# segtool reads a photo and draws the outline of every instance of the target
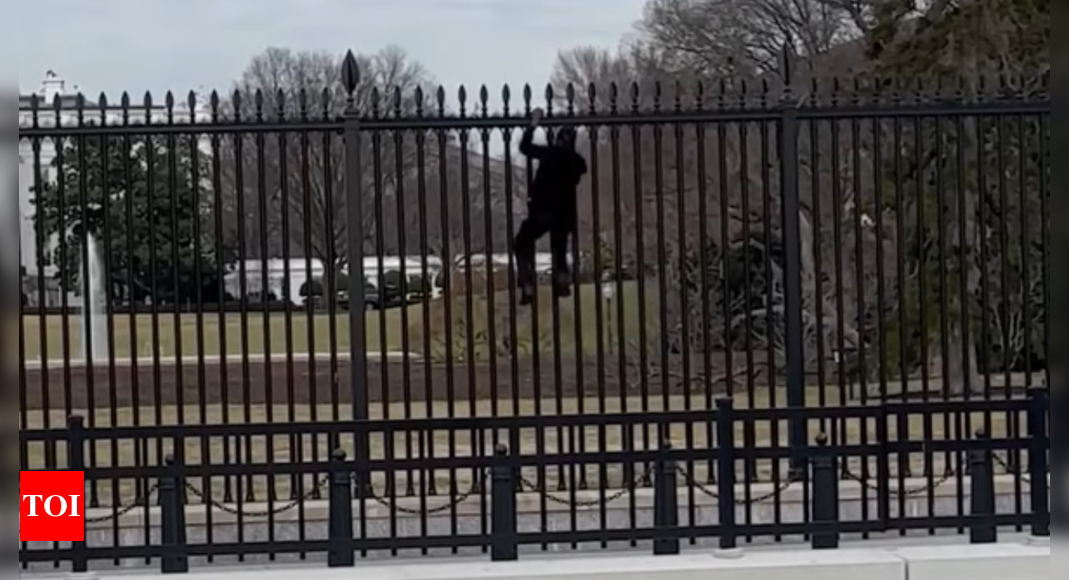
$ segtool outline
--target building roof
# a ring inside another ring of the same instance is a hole
[[[60,95],[60,108],[64,110],[73,110],[78,108],[78,95]],[[32,110],[33,106],[34,95],[19,95],[19,111],[28,111]],[[46,99],[42,96],[37,96],[37,106],[39,110],[49,110],[54,108],[55,104],[54,100],[50,99]],[[96,108],[96,104],[86,98],[85,105],[85,109]]]
[[[73,85],[69,91],[66,82],[50,69],[45,75],[38,91],[34,93],[19,94],[19,112],[28,112],[33,110],[35,96],[38,111],[51,111],[56,109],[58,98],[58,109],[64,111],[76,111],[80,108],[87,112],[112,111],[122,111],[121,100],[109,101],[105,107],[100,107],[100,102],[86,97]],[[145,111],[146,107],[140,102],[132,100],[130,110],[137,111]],[[155,104],[147,110],[158,111],[164,110],[165,106]]]
[[[75,94],[60,95],[60,109],[64,111],[77,111],[79,103],[79,96]],[[31,111],[33,107],[33,95],[19,95],[19,112],[25,112]],[[38,96],[37,106],[39,111],[53,111],[55,106],[54,100]],[[101,109],[97,101],[86,98],[84,99],[84,111],[100,111]],[[122,106],[116,103],[109,102],[103,110],[112,111],[120,111],[124,110]],[[130,111],[143,111],[147,108],[141,103],[131,102]],[[148,110],[161,111],[166,108],[162,105],[155,104]]]

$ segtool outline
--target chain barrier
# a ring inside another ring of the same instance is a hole
[[[911,497],[923,494],[940,487],[956,476],[955,470],[948,470],[943,476],[930,485],[924,485],[904,490],[891,489],[891,494],[895,496]],[[993,453],[992,455],[994,463],[1000,467],[1008,474],[1019,477],[1026,484],[1031,484],[1031,478],[1020,470],[1016,469],[997,454]],[[880,491],[877,485],[846,470],[845,474],[849,479],[865,486],[875,491]]]
[[[1022,482],[1031,485],[1032,481],[1030,476],[1026,475],[1023,471],[1016,469],[1003,459],[996,453],[992,453],[993,461],[1008,473],[1007,474],[1013,475],[1021,479]]]
[[[143,497],[135,499],[131,504],[121,507],[117,507],[110,514],[94,517],[86,517],[84,521],[88,524],[98,524],[116,520],[132,512],[137,509],[146,507],[153,496],[159,489],[159,485],[153,485],[146,493]]]
[[[330,481],[330,477],[324,477],[305,494],[276,508],[251,512],[214,500],[190,484],[186,483],[186,490],[204,504],[234,516],[256,519],[266,518],[287,512],[312,499],[324,491]],[[519,481],[525,491],[537,494],[554,504],[574,509],[583,509],[612,504],[633,493],[646,481],[650,481],[653,475],[652,469],[625,487],[603,498],[599,497],[588,500],[571,500],[543,490],[539,485],[521,475]],[[487,469],[481,479],[476,479],[465,492],[454,495],[449,502],[425,509],[404,507],[378,494],[370,486],[366,491],[371,499],[382,506],[406,515],[421,516],[437,515],[449,511],[466,502],[479,493],[489,474]],[[146,506],[148,502],[160,489],[158,485],[149,489],[145,496],[105,516],[87,518],[87,523],[96,524],[114,520]],[[914,497],[938,488],[950,481],[956,474],[954,470],[948,470],[943,476],[932,483],[905,489],[890,489],[891,495],[897,497]],[[736,499],[735,504],[741,506],[760,504],[772,500],[793,487],[799,482],[795,480],[787,480],[768,493],[747,499]],[[713,499],[720,500],[719,492],[699,482],[686,470],[681,467],[676,469],[688,486]],[[847,470],[843,473],[847,478],[874,491],[882,491],[878,485]],[[999,456],[993,455],[995,462],[1009,473],[1019,476],[1026,483],[1031,483],[1030,478],[1012,467]],[[359,490],[359,481],[354,473],[352,480]]]
[[[287,512],[312,499],[324,489],[329,481],[329,477],[324,477],[315,484],[312,489],[299,498],[290,501],[278,507],[259,511],[245,511],[238,507],[234,507],[215,500],[188,483],[185,484],[186,489],[195,497],[201,500],[203,504],[208,505],[225,513],[242,518],[261,519],[278,515]]]
[[[930,484],[925,484],[910,488],[900,489],[890,488],[889,492],[891,496],[896,497],[908,498],[922,495],[935,490],[941,487],[957,475],[953,469],[947,469],[944,475]],[[844,470],[844,474],[848,479],[857,483],[873,491],[880,492],[884,491],[878,485],[870,482],[868,478],[860,477],[848,470]]]
[[[794,480],[790,480],[782,483],[775,489],[765,494],[748,499],[736,499],[734,503],[739,506],[746,506],[764,503],[779,496],[784,492],[789,490],[798,482]],[[678,470],[680,476],[684,478],[688,485],[696,489],[704,495],[713,499],[720,500],[720,494],[695,480],[687,471],[680,467]]]
[[[652,469],[647,471],[645,475],[633,481],[627,486],[603,498],[599,497],[591,500],[574,500],[563,498],[543,490],[536,484],[521,475],[520,482],[524,489],[529,492],[538,494],[552,503],[572,509],[586,509],[611,504],[631,494],[641,486],[641,482],[649,481],[653,473]]]
[[[402,514],[416,516],[427,516],[436,515],[450,511],[480,493],[482,485],[489,476],[489,470],[482,472],[482,479],[475,479],[467,491],[459,494],[453,495],[450,501],[441,505],[425,509],[403,507],[392,501],[376,494],[370,485],[365,490],[375,502],[384,507]],[[354,473],[352,479],[355,486],[360,490],[360,482]]]

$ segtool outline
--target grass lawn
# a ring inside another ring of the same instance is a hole
[[[250,437],[250,439],[198,438],[183,442],[187,464],[217,464],[241,462],[281,464],[327,458],[331,450],[327,440],[313,436]],[[528,430],[521,433],[521,454],[530,455],[624,450],[629,438],[637,449],[654,449],[657,443],[655,426],[636,427],[630,438],[625,428],[611,428],[602,433],[596,428]],[[443,433],[396,435],[391,447],[381,434],[370,443],[373,458],[439,457],[483,455],[494,444],[494,433]],[[1024,425],[1015,425],[1003,415],[984,416],[979,414],[962,420],[961,433],[953,422],[948,427],[940,417],[927,427],[919,417],[910,421],[907,432],[892,432],[892,439],[921,440],[929,427],[934,439],[956,439],[983,426],[995,437],[1005,437]],[[131,441],[98,442],[93,460],[100,466],[158,465],[161,460],[156,444],[138,449]],[[558,481],[570,482],[585,472],[586,483],[595,489],[603,478],[607,487],[623,486],[624,468],[620,465],[591,465],[584,469],[569,466],[548,469],[545,477],[554,490]],[[448,490],[451,482],[464,489],[473,479],[472,470],[440,470],[432,473],[393,473],[393,487],[402,495],[411,481],[416,489],[433,479],[440,493]],[[814,421],[807,426],[811,440],[823,431],[845,432],[848,443],[876,443],[877,435],[875,422],[851,421],[835,426]],[[710,447],[708,423],[680,424],[670,426],[671,440],[676,448],[705,449]],[[759,447],[784,446],[787,442],[787,424],[764,422],[752,425],[752,443]],[[253,478],[252,487],[261,501],[272,485],[281,499],[288,498],[293,484],[289,476],[260,476]],[[113,488],[123,504],[136,495],[133,480],[100,483],[101,502],[109,505]],[[228,411],[230,423],[259,423],[268,421],[269,409],[259,405],[246,417],[242,406],[231,406]],[[96,426],[132,425],[134,409],[121,409],[113,419],[110,410],[98,412],[92,420]],[[511,416],[512,401],[479,401],[476,416]],[[325,405],[314,409],[307,407],[297,409],[294,421],[329,420],[334,409]],[[30,469],[47,467],[44,444],[34,444],[23,451]],[[442,418],[450,411],[445,403],[436,403],[430,407],[415,405],[411,410],[417,418],[431,414]],[[785,475],[786,466],[763,460],[753,467],[765,482],[777,471]],[[374,418],[405,416],[403,405],[373,408]],[[179,408],[160,408],[160,424],[171,425],[179,423]],[[186,424],[201,424],[200,407],[186,407],[180,419]],[[223,423],[223,406],[207,407],[204,424]],[[908,457],[914,475],[923,475],[926,463],[923,453]],[[287,407],[280,406],[270,409],[270,419],[275,422],[290,422]],[[156,408],[139,409],[141,424],[156,424]],[[226,488],[222,477],[208,483],[217,499],[223,498]],[[703,480],[708,476],[709,464],[703,461],[687,468]],[[383,493],[388,481],[385,473],[373,475],[377,492]],[[580,400],[565,400],[563,414],[578,413]],[[534,415],[537,409],[534,401],[523,401],[520,415]],[[681,410],[686,405],[682,396],[670,399],[668,409]],[[937,474],[941,474],[946,460],[942,455],[931,458]],[[735,431],[740,447],[746,442],[747,431],[740,424]],[[39,426],[45,419],[40,411],[30,416],[30,427]],[[542,413],[556,413],[556,401],[543,401]],[[65,465],[66,456],[63,444],[56,449],[57,465]],[[63,412],[53,412],[49,418],[53,425],[63,425]],[[765,395],[752,402],[755,408],[767,407],[770,399]],[[596,398],[583,401],[587,413],[599,407]],[[454,410],[457,416],[469,415],[467,404],[458,404]],[[620,400],[609,401],[608,413],[620,412]],[[702,409],[707,403],[699,396],[692,399],[693,408]],[[163,454],[172,452],[174,441],[162,441]],[[664,409],[659,399],[650,401],[652,412]],[[855,473],[861,473],[861,459],[850,461]],[[640,409],[641,399],[629,400],[630,410]],[[818,391],[813,388],[809,394],[812,404],[817,404]],[[525,475],[530,479],[537,478],[537,470],[527,469]],[[496,432],[501,441],[509,441],[506,431]],[[339,414],[344,420],[351,411],[340,407]],[[352,439],[345,439],[341,445],[351,451]],[[302,485],[309,486],[313,477],[307,476]],[[205,481],[196,481],[197,488],[205,487]],[[897,459],[892,459],[893,469],[897,469]],[[782,402],[785,393],[776,394]],[[745,466],[739,465],[740,478]]]
[[[152,357],[157,350],[162,358],[175,357],[180,348],[183,358],[196,356],[200,343],[208,357],[221,354],[306,353],[349,352],[349,312],[340,312],[334,318],[335,334],[331,333],[331,317],[327,314],[309,315],[303,312],[267,314],[252,312],[247,315],[214,313],[173,315],[116,315],[110,320],[111,336],[116,358]],[[419,353],[423,350],[424,308],[429,309],[431,335],[440,338],[445,332],[444,301],[438,300],[426,305],[417,305],[365,314],[366,339],[369,353],[405,351]],[[25,316],[21,318],[25,337],[23,359],[38,362],[44,353],[49,361],[62,361],[66,352],[74,359],[80,358],[82,340],[80,324],[76,317],[48,316]],[[584,339],[582,351],[593,351],[598,320],[596,304],[600,298],[603,306],[606,336],[618,336],[616,306],[600,296],[594,284],[578,287],[579,313],[576,317],[576,298],[560,301],[562,348],[575,349],[574,324],[579,321]],[[508,292],[495,294],[492,313],[487,297],[472,297],[473,326],[509,317]],[[638,325],[638,286],[629,282],[620,296],[624,302],[626,333],[631,333]],[[460,296],[451,303],[454,338],[459,340],[467,321],[468,299]],[[520,339],[531,336],[530,308],[517,310]],[[540,334],[545,334],[553,323],[548,300],[544,298],[539,316]],[[647,291],[647,325],[657,314],[655,289],[651,286]],[[404,342],[406,314],[409,339],[407,346]]]

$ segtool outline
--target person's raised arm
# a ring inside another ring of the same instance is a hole
[[[530,158],[538,159],[545,158],[549,152],[549,148],[545,146],[535,144],[533,141],[534,131],[539,126],[543,113],[541,109],[536,109],[532,111],[531,123],[525,130],[522,136],[519,149],[522,154]]]

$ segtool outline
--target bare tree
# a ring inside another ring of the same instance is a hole
[[[651,287],[667,282],[667,320],[657,321],[678,349],[737,348],[767,349],[782,360],[782,265],[770,250],[779,243],[779,204],[778,193],[777,148],[774,131],[760,124],[688,127],[658,131],[648,128],[620,131],[613,145],[609,129],[597,132],[601,189],[597,193],[601,237],[629,265],[640,260],[655,266]],[[700,92],[707,109],[760,97],[772,69],[780,67],[783,43],[794,37],[799,54],[817,54],[847,35],[850,27],[841,14],[820,3],[765,0],[751,2],[651,0],[640,28],[641,37],[616,51],[587,47],[560,53],[553,81],[557,94],[566,94],[566,87],[594,86],[594,105],[600,110],[692,106]],[[848,348],[859,346],[856,313],[867,308],[836,309],[833,276],[827,277],[831,246],[828,241],[834,213],[843,222],[854,217],[847,211],[832,212],[833,199],[809,205],[803,212],[803,256],[807,343],[811,366],[816,364],[818,332],[822,333],[826,358],[840,331]],[[825,133],[817,143],[801,143],[803,159],[814,156],[810,151],[821,147],[822,166],[802,169],[817,172],[825,188],[843,175],[832,175],[830,147],[838,148],[841,157],[851,153],[847,130],[834,145]],[[723,279],[731,263],[754,264],[747,290],[737,269],[732,280]],[[871,297],[848,278],[846,306]],[[627,235],[615,240],[612,223],[619,218]],[[830,191],[804,192],[803,198],[829,197]],[[609,162],[615,150],[623,166],[617,170]],[[594,204],[587,202],[583,213],[590,222]],[[872,248],[871,233],[856,243]],[[847,199],[862,196],[847,186]],[[724,321],[724,300],[733,314]],[[870,160],[857,163],[857,168],[872,168]],[[646,233],[640,244],[635,233],[639,228]],[[703,337],[702,325],[709,327],[712,335]],[[821,293],[817,288],[820,278],[827,280]],[[822,215],[811,215],[814,204]],[[755,256],[769,263],[755,264]],[[815,252],[824,254],[818,263]]]
[[[851,13],[855,3],[837,0],[651,0],[647,3],[644,17],[639,27],[644,36],[644,41],[663,53],[675,69],[692,71],[705,77],[724,75],[750,75],[778,71],[783,47],[788,44],[802,57],[811,57],[822,54],[845,41],[857,37],[859,30]]]
[[[569,86],[576,93],[575,107],[579,110],[586,110],[591,106],[602,112],[608,111],[615,105],[627,106],[626,92],[621,100],[620,95],[614,98],[611,88],[614,84],[618,91],[626,91],[631,83],[642,79],[635,56],[627,47],[622,47],[617,51],[591,46],[582,46],[560,51],[551,77],[551,84],[557,97],[556,105],[563,108],[568,106],[567,97]]]
[[[287,247],[303,250],[305,257],[314,257],[338,269],[348,264],[348,227],[360,227],[364,234],[364,251],[374,251],[376,240],[376,201],[391,200],[399,183],[414,172],[417,155],[411,142],[380,135],[362,134],[361,147],[365,164],[381,160],[375,171],[361,171],[360,187],[364,224],[350,224],[347,218],[348,199],[344,137],[332,131],[296,131],[282,133],[246,135],[223,143],[220,155],[227,206],[234,211],[242,205],[244,215],[234,215],[233,230],[243,230],[247,257],[280,257]],[[229,113],[245,119],[335,119],[344,114],[349,104],[341,82],[341,56],[323,52],[296,52],[283,48],[271,48],[254,57],[238,82]],[[413,114],[419,107],[427,108],[432,94],[430,76],[421,64],[411,61],[401,49],[391,47],[377,53],[357,56],[361,81],[352,97],[356,112],[363,114]],[[255,246],[266,244],[269,256],[259,256]]]
[[[968,71],[973,77],[1010,70],[1007,88],[1020,91],[1044,90],[1049,73],[1049,9],[1040,1],[996,0],[1003,9],[991,12],[975,0],[930,0],[918,3],[869,0],[650,0],[636,40],[616,51],[587,47],[561,53],[553,81],[559,95],[570,85],[582,96],[587,85],[595,86],[593,103],[598,109],[671,106],[675,83],[689,89],[704,80],[707,106],[716,106],[726,77],[729,104],[747,100],[740,79],[760,93],[767,86],[776,92],[784,45],[791,46],[797,65],[795,96],[823,100],[840,87],[822,77],[860,75],[854,90],[862,100],[875,87],[862,76],[873,71],[892,76],[942,76]],[[916,292],[921,265],[911,255],[931,244],[933,224],[912,224],[920,205],[935,204],[934,199],[906,199],[903,206],[889,203],[890,194],[875,185],[880,171],[889,176],[890,158],[917,159],[916,152],[875,145],[893,130],[890,124],[834,122],[800,138],[803,304],[808,364],[825,365],[837,349],[858,352],[856,359],[836,365],[838,372],[869,381],[898,373],[882,363],[899,355],[877,351],[890,339],[916,342],[916,332],[932,332],[928,320],[908,320],[905,312],[925,301],[930,315],[951,319],[946,336],[929,336],[930,351],[910,359],[901,370],[910,374],[934,359],[946,361],[948,390],[961,393],[967,383],[977,388],[977,352],[962,322],[987,309],[1014,352],[1031,352],[1020,325],[1045,316],[1042,306],[1025,307],[1041,272],[1011,272],[1006,281],[988,282],[987,291],[1000,294],[981,309],[982,273],[1002,269],[1001,260],[1029,250],[989,242],[991,261],[982,265],[976,254],[985,233],[1004,226],[977,224],[984,212],[1022,213],[1026,210],[980,202],[975,182],[947,187],[965,192],[964,201],[945,208],[947,248],[935,261],[949,265],[947,284],[962,286],[947,291],[961,298],[944,306]],[[734,315],[718,324],[730,326],[744,319],[745,333],[764,328],[756,340],[762,347],[782,341],[782,265],[771,260],[767,243],[780,243],[778,196],[762,201],[762,190],[778,191],[778,152],[774,137],[762,146],[761,127],[751,124],[747,137],[733,123],[718,144],[685,132],[681,147],[670,142],[657,148],[649,128],[622,132],[612,145],[605,128],[597,132],[602,191],[594,197],[611,215],[600,216],[603,239],[614,239],[606,225],[619,218],[629,233],[638,227],[656,236],[654,191],[676,193],[676,177],[693,218],[693,189],[713,198],[710,215],[697,216],[697,224],[706,224],[722,265],[702,264],[723,273],[728,262],[749,263],[746,252],[770,262],[750,276],[761,283],[746,292],[771,295],[747,309],[731,297],[742,290],[723,288]],[[935,167],[963,150],[968,164],[984,165],[975,120],[966,120],[963,138],[942,144],[946,159],[936,159],[931,131],[901,139],[923,145],[925,164],[907,179],[928,180]],[[682,318],[699,319],[699,314],[672,299],[667,326]],[[612,249],[633,257],[640,249],[632,234]],[[692,272],[658,272],[671,277],[669,287],[684,287]],[[689,242],[673,243],[669,233],[668,256],[688,253]],[[610,151],[620,152],[621,171],[608,171]],[[699,163],[707,168],[704,184],[694,177]],[[643,247],[647,261],[655,258],[658,245]],[[937,274],[928,272],[927,292],[932,293]],[[692,155],[701,143],[708,153],[705,160]],[[1020,178],[990,175],[988,184]],[[1043,251],[1035,250],[1031,264],[1041,264]],[[619,202],[604,196],[608,191],[622,194]],[[761,214],[778,216],[766,227]],[[658,169],[667,187],[657,187]],[[1029,176],[1037,191],[1043,180]],[[938,211],[928,206],[926,220]],[[632,83],[640,89],[633,102]],[[808,93],[810,80],[819,91]],[[971,165],[962,174],[976,175]],[[1022,296],[1015,299],[1003,285]],[[1022,237],[1015,230],[1006,239]]]

